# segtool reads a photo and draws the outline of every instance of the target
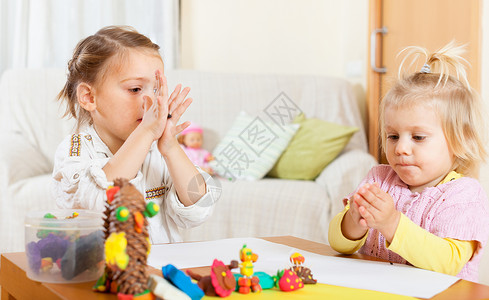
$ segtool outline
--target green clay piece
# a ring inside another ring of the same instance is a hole
[[[260,286],[265,290],[265,289],[269,289],[273,288],[275,284],[274,281],[273,277],[268,274],[267,274],[264,272],[256,272],[252,275],[255,276],[257,276],[259,279]],[[233,274],[236,280],[237,282],[239,278],[244,277],[240,274],[235,273]],[[240,285],[236,284],[236,290],[234,291],[238,291],[239,290],[239,286]]]
[[[146,205],[146,210],[142,213],[147,217],[152,217],[156,215],[158,213],[159,209],[155,209],[156,207],[155,203],[151,201]]]
[[[134,295],[134,297],[142,296],[143,295],[147,294],[151,292],[149,289],[146,289],[144,292],[137,294]]]
[[[129,216],[129,211],[126,207],[122,206],[121,206],[116,209],[116,219],[121,222],[124,222],[128,220]]]

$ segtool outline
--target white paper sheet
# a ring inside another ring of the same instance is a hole
[[[372,290],[408,296],[424,298],[430,298],[446,289],[460,278],[399,264],[392,265],[389,263],[320,255],[283,245],[255,238],[235,238],[204,242],[153,245],[148,260],[148,264],[158,269],[167,264],[172,264],[179,268],[185,268],[205,266],[210,266],[215,257],[227,264],[232,260],[239,260],[239,251],[244,243],[259,256],[258,260],[254,265],[256,271],[262,271],[274,276],[279,269],[287,268],[291,266],[289,258],[292,253],[297,251],[305,257],[305,265],[311,269],[315,279],[320,283],[362,289]]]

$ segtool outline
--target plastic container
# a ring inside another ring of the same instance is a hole
[[[28,213],[25,220],[25,231],[26,253],[28,263],[27,276],[32,280],[51,283],[72,283],[96,280],[103,274],[104,266],[104,248],[103,213],[86,210],[52,210],[50,211],[37,211]]]

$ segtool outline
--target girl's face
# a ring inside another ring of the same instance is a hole
[[[108,62],[109,67],[101,84],[94,87],[94,100],[96,104],[96,109],[91,113],[94,125],[101,139],[106,143],[110,150],[114,153],[121,147],[124,142],[140,123],[143,116],[143,97],[147,95],[156,102],[154,91],[156,85],[155,72],[164,68],[161,57],[154,51],[130,49],[123,59],[116,57],[111,58],[112,61]]]
[[[197,149],[201,148],[202,144],[202,137],[201,133],[197,132],[190,132],[186,134],[183,139],[183,142],[186,147]]]
[[[412,107],[394,107],[390,106],[386,107],[384,123],[385,129],[387,135],[386,144],[386,153],[389,164],[395,171],[404,183],[408,185],[411,191],[416,192],[421,192],[424,188],[437,185],[453,168],[455,159],[444,134],[440,118],[433,108],[425,105],[416,105]]]

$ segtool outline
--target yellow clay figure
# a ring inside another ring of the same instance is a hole
[[[253,268],[253,263],[250,261],[245,261],[240,264],[240,272],[243,276],[248,277],[252,277],[253,273],[254,273]]]
[[[259,279],[257,276],[253,276],[254,270],[253,263],[257,261],[258,255],[252,252],[253,251],[244,244],[240,252],[240,258],[241,262],[240,267],[240,272],[243,277],[238,280],[239,289],[239,293],[246,294],[250,293],[250,287],[253,292],[261,292],[262,289],[259,283]]]
[[[124,231],[119,233],[111,233],[107,239],[105,243],[105,252],[106,260],[107,264],[112,265],[116,265],[119,269],[123,270],[126,268],[129,261],[129,257],[126,252],[127,242]]]

